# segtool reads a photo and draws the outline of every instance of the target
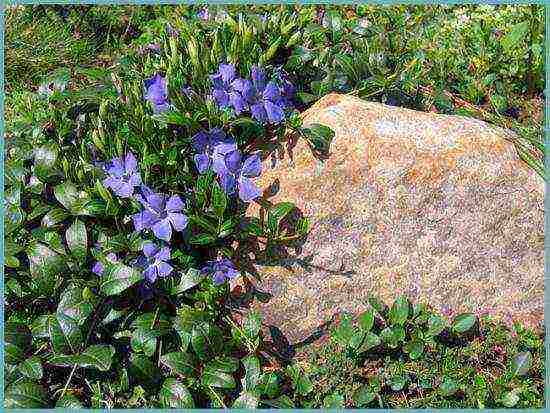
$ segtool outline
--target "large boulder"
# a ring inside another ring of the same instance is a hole
[[[532,326],[541,323],[543,311],[544,237],[543,220],[544,181],[519,159],[512,143],[513,133],[473,119],[421,112],[364,101],[353,96],[329,94],[303,114],[304,126],[319,123],[330,127],[335,133],[328,158],[322,161],[315,157],[302,138],[273,168],[271,160],[266,162],[259,184],[265,189],[278,180],[278,193],[269,202],[293,201],[304,215],[311,218],[312,228],[299,253],[282,258],[280,263],[257,268],[262,280],[256,283],[256,289],[272,296],[266,301],[255,300],[253,305],[262,311],[266,324],[272,325],[292,343],[303,341],[338,312],[345,311],[356,313],[365,309],[369,292],[390,303],[399,294],[405,294],[413,300],[426,302],[450,316],[459,312],[489,313],[507,321],[518,320]],[[258,207],[252,203],[250,214],[255,214]]]

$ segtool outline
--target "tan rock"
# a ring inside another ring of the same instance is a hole
[[[315,158],[302,139],[273,169],[267,161],[259,185],[265,189],[278,178],[280,189],[270,202],[292,201],[312,221],[311,231],[300,253],[285,259],[285,265],[264,266],[257,269],[262,278],[256,287],[273,295],[267,303],[255,302],[267,322],[279,328],[291,342],[301,341],[336,313],[343,311],[359,312],[365,308],[367,295],[372,292],[389,303],[402,292],[415,301],[423,301],[450,313],[469,311],[522,321],[530,325],[540,324],[543,312],[544,237],[543,220],[544,181],[520,161],[510,140],[513,133],[470,118],[426,113],[364,101],[350,96],[329,94],[303,114],[304,124],[322,123],[336,131],[328,159],[322,162]],[[249,213],[256,214],[258,206],[253,204]]]

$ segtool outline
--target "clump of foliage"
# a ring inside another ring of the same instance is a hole
[[[258,8],[245,14],[239,9],[177,7],[152,10],[154,17],[112,68],[74,67],[59,69],[18,102],[9,123],[5,162],[6,407],[179,407],[336,406],[349,399],[345,393],[325,394],[323,400],[310,397],[314,385],[296,364],[277,371],[266,368],[272,361],[262,339],[260,315],[251,311],[243,320],[235,320],[230,297],[230,279],[253,277],[255,262],[268,260],[272,251],[282,245],[291,247],[307,234],[309,223],[290,202],[273,205],[254,183],[267,157],[275,162],[290,134],[306,140],[313,151],[322,157],[329,145],[333,132],[319,124],[303,129],[298,112],[329,91],[346,91],[387,101],[399,91],[411,94],[421,74],[420,66],[382,52],[399,50],[395,41],[380,37],[380,27],[392,26],[407,33],[410,20],[395,24],[391,9]],[[384,368],[393,371],[392,353],[404,354],[416,363],[427,360],[423,370],[433,370],[435,363],[428,356],[452,347],[432,325],[437,318],[401,299],[387,315],[381,307],[361,317],[359,328],[346,318],[333,335],[354,361],[377,349],[391,356]],[[509,375],[494,399],[480,399],[488,406],[508,398],[505,404],[536,405],[539,400],[512,386],[517,375]],[[369,387],[361,405],[386,399]],[[260,203],[260,216],[246,214],[249,202]],[[387,23],[370,27],[363,19],[382,20],[387,13]],[[113,34],[127,27],[113,18]],[[92,7],[86,10],[90,15],[111,10]],[[457,324],[471,325],[471,315]],[[453,329],[459,337],[468,332]],[[93,19],[80,22],[93,26]]]
[[[301,374],[292,380],[293,386],[302,390],[294,393],[288,406],[338,408],[346,407],[365,408],[499,408],[507,407],[524,408],[542,408],[544,403],[544,337],[517,324],[513,331],[487,317],[480,319],[469,313],[457,315],[450,322],[423,304],[411,304],[405,297],[399,297],[390,308],[371,296],[369,309],[355,318],[348,314],[343,315],[339,323],[332,329],[330,341],[306,350],[297,356],[301,361],[294,364],[290,369],[299,369]]]

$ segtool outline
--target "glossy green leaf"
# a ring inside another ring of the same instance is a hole
[[[114,295],[119,294],[138,282],[143,279],[143,274],[139,271],[131,267],[129,267],[121,263],[111,263],[107,265],[101,278],[101,291],[107,295]]]
[[[88,240],[86,228],[85,224],[80,220],[77,219],[67,230],[65,234],[67,245],[69,249],[74,256],[80,260],[85,260],[87,253],[87,248]]]
[[[22,362],[18,365],[18,369],[21,374],[30,379],[36,380],[40,380],[43,376],[43,372],[41,360],[36,356],[32,356]]]
[[[173,374],[177,374],[186,377],[192,376],[195,368],[195,361],[193,357],[190,353],[178,351],[165,354],[160,358],[160,363],[165,366],[168,367]]]
[[[475,324],[477,320],[475,315],[469,313],[465,313],[459,315],[455,317],[452,323],[452,328],[453,332],[458,333],[464,333],[470,330]]]
[[[4,408],[13,409],[37,409],[46,407],[47,397],[45,390],[41,385],[32,382],[28,382],[19,382],[8,387],[5,392]]]
[[[159,397],[162,407],[167,408],[192,409],[195,405],[191,394],[185,385],[178,380],[173,378],[166,378],[159,393]]]

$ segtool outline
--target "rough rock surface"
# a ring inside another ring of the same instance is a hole
[[[533,326],[541,323],[543,311],[544,238],[543,219],[544,181],[517,158],[514,147],[506,138],[512,136],[510,132],[473,119],[420,112],[368,102],[349,96],[329,94],[303,114],[304,124],[322,123],[336,131],[328,159],[322,162],[315,158],[302,139],[274,168],[267,161],[259,185],[265,189],[278,178],[280,190],[270,202],[292,201],[312,221],[311,231],[299,255],[285,261],[285,265],[261,266],[258,270],[262,277],[256,288],[273,296],[267,303],[255,302],[267,324],[275,325],[292,343],[301,342],[336,313],[343,311],[359,312],[365,308],[367,295],[373,292],[388,303],[402,292],[414,300],[427,302],[450,316],[463,311],[492,314],[505,320],[519,320]],[[250,213],[256,215],[257,206],[251,204]]]

